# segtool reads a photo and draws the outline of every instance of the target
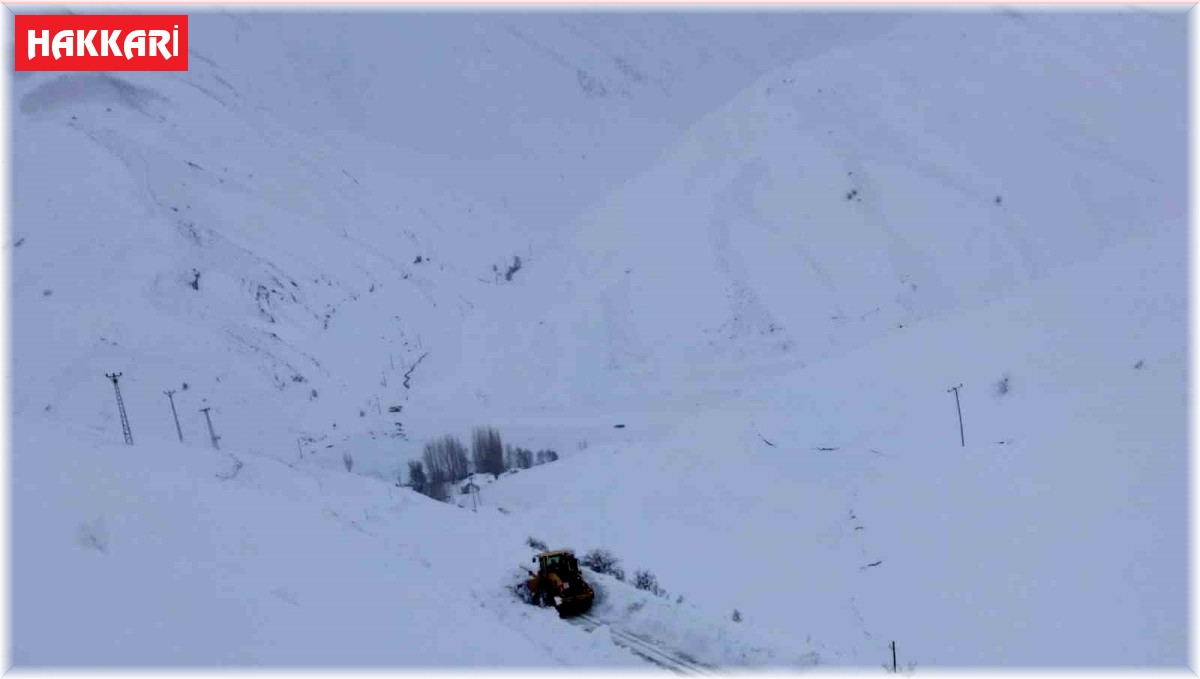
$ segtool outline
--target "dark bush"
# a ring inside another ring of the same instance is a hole
[[[420,460],[411,460],[408,462],[409,480],[410,486],[416,491],[423,494],[427,492],[428,481],[424,469]]]
[[[1009,385],[1010,377],[1006,373],[1001,379],[997,381],[994,387],[995,394],[998,397],[1006,395],[1010,390],[1010,383]]]
[[[603,549],[596,549],[588,552],[584,555],[579,564],[598,573],[611,575],[622,582],[625,578],[625,574],[623,570],[620,566],[620,560],[608,551]]]
[[[514,274],[522,268],[522,263],[519,256],[514,256],[512,264],[508,266],[505,275],[505,281],[511,281]]]
[[[650,572],[646,570],[639,570],[634,572],[634,585],[637,589],[647,591],[659,596],[663,591],[660,587],[655,576]]]

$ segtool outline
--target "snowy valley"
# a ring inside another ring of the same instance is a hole
[[[895,641],[903,667],[1177,666],[1187,664],[1187,27],[1182,12],[1132,10],[1099,13],[997,12],[191,12],[191,69],[185,73],[15,73],[12,82],[12,219],[7,250],[12,278],[12,660],[17,666],[522,667],[655,668],[702,674],[742,668],[883,670]],[[661,597],[591,572],[601,596],[586,620],[567,621],[512,594],[532,555],[531,538],[553,548],[604,549],[660,581]],[[494,426],[508,445],[558,452],[558,460],[479,482],[477,503],[451,485],[448,503],[414,492],[407,470],[428,442],[450,433],[468,444],[476,426]],[[125,446],[109,373],[118,373],[135,445]]]

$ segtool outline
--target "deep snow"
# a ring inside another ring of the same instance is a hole
[[[527,536],[582,550],[601,546],[656,574],[671,596],[659,599],[610,581],[596,615],[713,666],[879,666],[890,640],[917,666],[1176,665],[1185,662],[1185,22],[1171,12],[773,13],[191,13],[193,70],[184,74],[14,74],[11,262],[13,305],[13,656],[18,665],[646,666],[608,638],[517,603],[506,589],[529,555]],[[433,502],[394,484],[426,439],[491,423],[515,446],[557,449],[563,459],[485,484],[479,513]],[[137,446],[122,446],[109,372],[119,371]],[[961,383],[967,446],[960,447],[950,387]],[[223,451],[210,450],[200,408],[210,406]],[[187,444],[179,445],[164,390],[174,390]]]

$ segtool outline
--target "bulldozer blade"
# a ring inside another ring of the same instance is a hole
[[[588,598],[564,601],[556,606],[557,611],[561,617],[569,617],[587,612],[591,608],[593,601],[591,597]]]

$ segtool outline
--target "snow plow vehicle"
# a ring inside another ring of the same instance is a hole
[[[543,606],[553,606],[562,618],[580,614],[589,610],[595,598],[595,591],[583,578],[574,554],[568,550],[541,552],[531,560],[538,565],[538,572],[528,571],[529,577],[522,585],[522,593],[527,602]]]

